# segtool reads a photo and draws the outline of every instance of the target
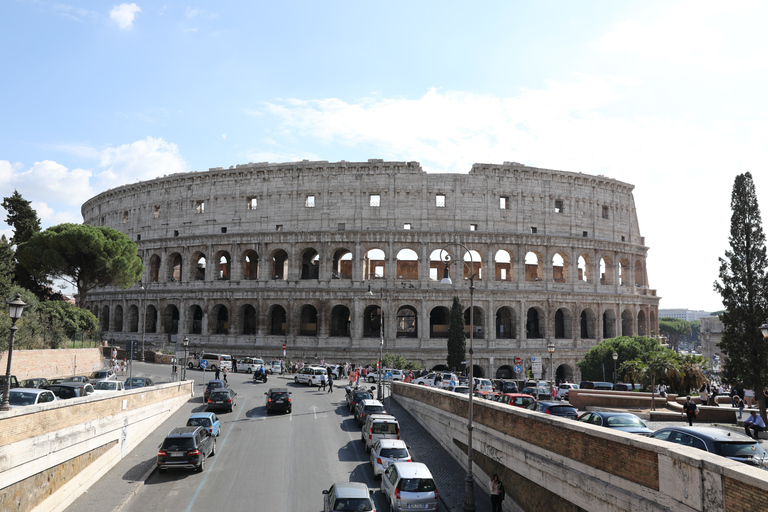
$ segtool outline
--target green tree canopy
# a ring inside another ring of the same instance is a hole
[[[88,291],[98,287],[115,286],[126,288],[138,281],[143,271],[143,266],[137,254],[137,245],[124,234],[109,227],[98,227],[89,225],[61,224],[36,234],[29,240],[18,247],[17,256],[19,263],[36,276],[62,279],[71,283],[78,290],[80,307],[84,307]]]
[[[645,337],[637,336],[633,337],[618,337],[604,340],[590,349],[585,355],[583,359],[577,363],[585,380],[603,381],[603,369],[607,378],[612,374],[614,362],[612,356],[615,351],[618,355],[617,368],[621,366],[623,362],[640,359],[650,353],[661,348],[656,340]],[[619,371],[619,380],[624,380],[624,374]]]
[[[7,298],[12,285],[15,267],[14,256],[14,252],[10,243],[6,238],[4,234],[0,238],[0,297]]]
[[[40,220],[37,215],[35,210],[31,207],[31,202],[26,200],[15,190],[13,194],[9,197],[5,197],[2,204],[3,208],[7,211],[6,223],[14,228],[14,236],[10,239],[11,245],[18,245],[27,241],[36,233],[40,232]]]
[[[718,344],[726,356],[722,364],[722,374],[726,382],[743,385],[746,389],[753,389],[758,400],[761,415],[765,420],[765,399],[762,391],[768,382],[768,346],[759,329],[768,316],[768,259],[766,253],[765,237],[761,223],[761,217],[754,185],[751,174],[747,172],[736,177],[732,191],[731,202],[732,215],[729,242],[730,248],[720,260],[719,281],[714,282],[714,289],[719,292],[726,310],[720,317],[723,323],[722,341]]]
[[[466,357],[466,339],[463,307],[458,297],[454,297],[453,303],[450,313],[450,320],[447,344],[448,353],[447,358],[447,365],[450,370],[457,370],[462,368],[462,363]]]
[[[680,340],[686,336],[691,334],[691,323],[681,319],[665,317],[659,319],[659,332],[668,337],[672,349],[677,350]]]

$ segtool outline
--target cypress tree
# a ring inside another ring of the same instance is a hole
[[[450,320],[447,345],[448,350],[447,361],[447,365],[451,371],[460,369],[466,356],[466,339],[463,307],[458,297],[454,297],[453,303],[450,314]]]
[[[40,221],[35,210],[31,206],[31,202],[26,200],[14,189],[14,193],[9,197],[4,198],[2,205],[7,211],[6,223],[14,228],[14,236],[10,239],[11,244],[16,246],[27,241],[36,233],[40,231],[41,227]]]
[[[723,379],[728,383],[742,385],[747,389],[753,389],[758,400],[761,416],[765,419],[765,401],[763,390],[768,381],[768,344],[759,329],[768,317],[768,260],[766,253],[765,237],[761,224],[761,217],[752,176],[748,172],[736,177],[732,193],[731,203],[732,215],[729,241],[730,249],[725,252],[725,258],[719,258],[720,263],[719,280],[714,283],[715,290],[721,294],[725,310],[720,316],[724,326],[720,347],[725,356],[722,368]]]

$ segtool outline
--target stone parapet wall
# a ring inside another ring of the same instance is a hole
[[[508,495],[516,504],[505,502],[505,510],[522,510],[530,512],[556,510],[600,512],[643,511],[729,512],[766,510],[768,506],[768,475],[766,471],[698,450],[534,412],[483,400],[474,400],[473,458],[476,478],[479,482],[487,482],[491,473],[499,473],[507,484]],[[454,393],[410,384],[393,383],[394,397],[462,464],[466,464],[468,398]]]
[[[94,371],[104,369],[104,361],[102,357],[100,348],[84,348],[80,349],[21,350],[14,350],[12,356],[12,375],[16,375],[19,381],[29,378],[43,377],[47,379],[75,375],[87,375]],[[7,363],[7,352],[1,352],[0,357],[0,368],[5,370]]]

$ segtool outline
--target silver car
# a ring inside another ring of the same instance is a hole
[[[375,476],[381,476],[392,463],[397,462],[411,462],[411,457],[405,441],[396,439],[379,439],[373,446],[370,452],[370,462]]]
[[[438,493],[433,477],[425,464],[413,462],[393,462],[387,469],[381,479],[381,490],[389,502],[392,511],[411,511],[416,509],[420,510],[437,511],[438,507]]]
[[[341,482],[333,485],[327,490],[323,490],[324,499],[323,512],[351,512],[355,511],[368,512],[376,512],[375,504],[371,496],[372,492],[365,484],[354,482]]]

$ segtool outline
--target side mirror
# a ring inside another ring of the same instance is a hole
[[[267,395],[269,393],[266,392],[263,394]]]
[[[324,490],[323,489],[322,494],[326,495],[330,493],[329,492],[328,490]]]

